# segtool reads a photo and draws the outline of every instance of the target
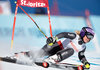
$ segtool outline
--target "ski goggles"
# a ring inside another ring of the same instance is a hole
[[[88,34],[86,35],[89,40],[90,38],[90,40],[94,38],[95,37],[91,34]]]

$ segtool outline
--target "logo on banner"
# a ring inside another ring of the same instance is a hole
[[[21,5],[23,5],[33,7],[45,7],[47,5],[44,3],[38,2],[34,2],[34,3],[29,1],[23,0],[21,0]]]

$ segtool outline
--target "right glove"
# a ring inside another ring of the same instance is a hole
[[[56,42],[57,38],[58,37],[49,37],[46,42],[47,44],[51,46]]]

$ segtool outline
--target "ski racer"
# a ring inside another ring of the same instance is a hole
[[[80,60],[85,66],[86,69],[89,69],[90,68],[90,64],[87,60],[84,54],[84,53],[86,49],[86,48],[85,44],[89,42],[91,41],[89,40],[92,40],[94,36],[94,32],[92,28],[88,27],[83,27],[81,31],[79,32],[74,33],[68,32],[63,32],[58,34],[54,37],[49,37],[46,42],[48,43],[41,49],[44,51],[45,55],[47,55],[52,56],[44,60],[48,62],[48,61],[51,62],[55,62],[53,63],[58,62],[60,62],[65,59],[66,59],[74,54],[74,52],[77,52],[78,54],[78,56]],[[57,41],[58,39],[62,39],[60,38],[66,38],[62,41]]]
[[[35,53],[31,51],[25,52],[24,51],[24,55],[25,55],[31,59],[29,62],[28,59],[25,63],[24,59],[22,62],[22,58],[20,61],[20,59],[12,58],[10,57],[11,60],[9,60],[9,58],[8,56],[8,60],[6,59],[2,59],[2,60],[14,63],[22,64],[27,65],[32,65],[34,62],[35,60],[36,62],[37,58],[43,58],[43,61],[50,63],[50,62],[55,63],[60,62],[66,59],[71,56],[76,52],[78,53],[79,60],[84,64],[84,68],[86,69],[90,69],[90,64],[87,60],[84,54],[85,50],[86,50],[86,46],[85,44],[91,41],[94,37],[94,32],[92,28],[88,27],[83,27],[81,31],[77,31],[76,33],[66,32],[62,32],[58,34],[54,37],[49,37],[46,41],[47,44],[41,49],[40,50],[37,54],[35,51]],[[59,40],[62,39],[64,40]],[[17,52],[16,54],[18,54]]]

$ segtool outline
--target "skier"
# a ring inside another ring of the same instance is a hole
[[[43,57],[43,61],[50,63],[50,62],[55,63],[60,62],[66,59],[74,54],[74,52],[77,52],[78,54],[78,56],[80,60],[84,65],[86,69],[89,69],[90,68],[90,64],[87,60],[84,54],[84,53],[86,49],[86,48],[85,44],[89,42],[94,38],[94,32],[92,28],[88,27],[83,27],[81,31],[77,31],[76,33],[66,32],[62,32],[58,34],[54,37],[49,37],[46,42],[47,43],[42,49],[41,48],[39,52],[34,54],[34,53],[33,51],[25,52],[24,51],[24,55],[25,55],[31,59],[33,60],[31,60],[26,62],[15,58],[16,59],[12,58],[13,59],[15,60],[11,61],[6,60],[9,62],[17,63],[19,64],[32,65],[34,63],[34,59],[41,58]],[[59,40],[62,39],[64,40]]]
[[[90,64],[87,60],[84,54],[84,53],[86,49],[86,48],[85,44],[89,42],[89,41],[93,39],[94,35],[94,32],[92,28],[88,27],[83,27],[81,31],[79,32],[74,33],[68,32],[63,32],[58,34],[54,37],[49,37],[46,42],[48,43],[42,48],[42,53],[43,51],[45,55],[47,55],[52,56],[46,59],[45,60],[45,61],[50,62],[57,63],[55,62],[60,62],[65,59],[66,59],[74,54],[74,52],[78,52],[78,56],[80,60],[85,66],[86,69],[89,69],[90,68]],[[60,38],[66,38],[62,41],[57,41],[58,39],[62,39]]]

